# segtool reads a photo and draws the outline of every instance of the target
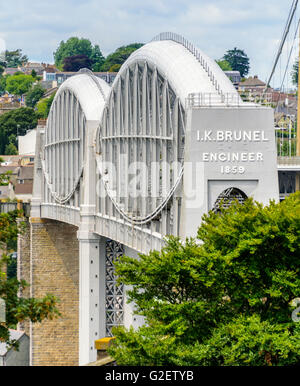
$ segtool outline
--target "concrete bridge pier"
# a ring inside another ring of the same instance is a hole
[[[84,365],[97,360],[97,351],[94,345],[94,341],[105,336],[105,245],[105,239],[93,233],[85,231],[78,231],[79,249],[79,365]]]

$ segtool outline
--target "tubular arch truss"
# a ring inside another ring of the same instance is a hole
[[[86,118],[80,103],[71,89],[64,89],[55,100],[51,109],[47,123],[45,135],[44,153],[42,159],[42,163],[44,174],[49,190],[55,201],[61,204],[68,202],[73,195],[79,183],[83,170],[83,164],[85,141],[85,134]]]
[[[184,46],[189,52],[193,54],[196,59],[206,72],[215,89],[220,96],[223,97],[224,93],[222,90],[220,85],[215,75],[213,70],[204,56],[194,45],[182,36],[178,34],[170,32],[163,32],[154,37],[151,41],[159,41],[170,40],[180,44]]]
[[[219,103],[224,103],[223,96],[231,92],[237,94],[232,84],[216,63],[182,37],[171,33],[164,33],[159,35],[151,42],[133,53],[123,65],[111,88],[103,81],[88,70],[81,70],[79,74],[65,81],[58,91],[51,108],[46,128],[42,157],[42,166],[44,174],[43,203],[51,205],[66,206],[79,210],[83,194],[82,185],[86,157],[84,149],[92,149],[87,144],[87,133],[90,121],[95,138],[94,147],[101,188],[105,193],[96,195],[99,185],[96,176],[87,178],[90,193],[93,189],[96,196],[96,216],[112,222],[118,222],[160,235],[171,234],[178,234],[179,227],[184,154],[186,114],[186,99],[195,92],[204,92],[215,93]],[[146,168],[144,179],[133,181],[132,175],[140,175],[140,165]],[[94,132],[95,122],[100,125]],[[189,69],[185,74],[184,66]]]
[[[160,213],[167,205],[179,185],[183,172],[185,121],[185,113],[182,105],[168,81],[153,64],[146,62],[136,62],[129,66],[124,66],[114,84],[104,110],[96,141],[96,150],[98,167],[104,182],[104,187],[114,207],[120,216],[134,225],[143,225],[158,217]],[[139,193],[131,190],[133,197],[121,190],[130,186],[130,181],[126,179],[129,173],[126,173],[133,163],[141,163],[146,167],[143,184]],[[98,201],[98,212],[107,213],[110,209],[106,198],[101,197]],[[157,169],[156,175],[150,175],[151,166],[155,164]],[[107,163],[113,163],[114,171],[109,171],[106,167]],[[163,172],[164,166],[171,165],[170,170]],[[126,175],[125,180],[120,180]]]
[[[64,82],[57,93],[54,100],[48,117],[44,139],[44,144],[42,156],[42,167],[47,188],[45,189],[47,202],[54,202],[62,205],[68,203],[72,206],[78,207],[80,203],[79,185],[83,175],[86,140],[86,126],[88,120],[94,120],[99,121],[110,88],[104,81],[97,77],[89,69],[83,69],[78,72],[78,76],[73,77]],[[77,196],[75,200],[74,195]]]

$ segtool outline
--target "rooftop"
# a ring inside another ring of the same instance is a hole
[[[258,87],[256,86],[264,86],[267,84],[265,83],[259,79],[258,80],[258,76],[253,76],[255,77],[250,77],[244,81],[239,84],[243,87],[246,86]]]
[[[28,179],[32,179],[33,181],[34,166],[30,165],[31,166],[21,166],[19,169],[18,179],[22,179],[23,180]]]
[[[33,183],[29,183],[25,184],[16,184],[15,189],[15,195],[21,195],[28,194],[28,195],[32,194],[33,188]]]

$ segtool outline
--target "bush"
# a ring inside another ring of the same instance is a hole
[[[201,365],[260,365],[295,364],[299,362],[299,328],[292,320],[291,301],[299,296],[300,292],[300,191],[280,203],[270,202],[268,207],[248,199],[243,206],[237,202],[227,209],[222,209],[220,214],[211,212],[203,217],[203,221],[198,231],[198,240],[188,239],[183,243],[178,238],[170,237],[161,252],[152,251],[147,255],[141,255],[139,260],[123,256],[115,265],[119,280],[133,288],[128,293],[128,300],[135,303],[137,313],[145,317],[146,325],[136,331],[119,328],[114,330],[117,340],[110,352],[120,365]]]

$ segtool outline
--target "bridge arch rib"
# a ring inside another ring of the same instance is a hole
[[[85,158],[87,133],[89,130],[89,122],[99,122],[106,98],[110,89],[109,85],[101,79],[95,76],[87,70],[79,72],[77,76],[72,77],[65,81],[59,89],[54,99],[47,122],[44,138],[44,145],[42,155],[42,164],[45,182],[44,197],[44,201],[48,203],[60,205],[67,204],[73,207],[79,208],[80,204],[80,185],[82,178]]]

